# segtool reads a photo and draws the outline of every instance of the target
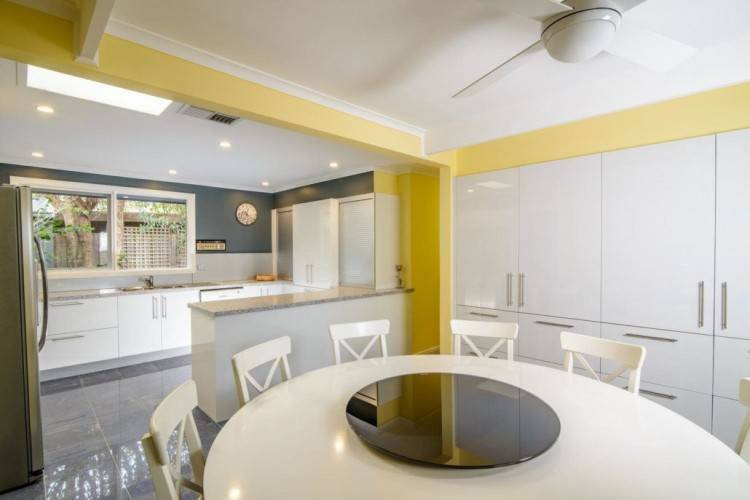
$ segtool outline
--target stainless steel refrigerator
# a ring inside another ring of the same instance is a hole
[[[22,486],[40,478],[44,467],[43,456],[38,353],[43,347],[46,336],[47,300],[46,270],[39,240],[35,238],[32,215],[32,195],[29,187],[0,186],[0,455],[3,464],[0,468],[0,492]]]

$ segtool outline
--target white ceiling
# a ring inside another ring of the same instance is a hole
[[[219,4],[202,0],[118,0],[108,31],[189,58],[201,60],[298,94],[306,93],[356,113],[375,112],[378,120],[396,119],[406,129],[409,125],[426,130],[426,151],[439,151],[595,115],[750,80],[750,0],[649,0],[627,13],[623,22],[639,25],[701,49],[696,56],[668,73],[656,73],[605,54],[580,65],[567,65],[555,61],[541,51],[529,63],[483,93],[460,100],[449,96],[538,38],[538,23],[500,10],[494,0],[313,0],[225,0]]]
[[[240,121],[231,126],[205,121],[176,113],[181,104],[175,102],[159,117],[32,89],[17,84],[17,63],[0,58],[0,162],[4,162],[133,177],[266,191],[274,191],[318,180],[360,172],[395,162],[394,158],[292,131],[245,120]],[[35,108],[41,104],[51,105],[56,111],[53,115],[38,113]],[[217,147],[220,140],[230,140],[232,148],[225,150]],[[31,156],[32,151],[41,151],[46,156],[40,160]],[[331,160],[340,163],[336,170],[329,167]],[[178,176],[168,175],[169,169],[177,169]],[[268,188],[261,187],[264,180],[271,184]]]

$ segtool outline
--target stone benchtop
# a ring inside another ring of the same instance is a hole
[[[53,291],[49,293],[49,300],[52,302],[58,301],[90,299],[142,294],[167,293],[198,289],[203,290],[208,290],[235,287],[258,285],[258,286],[278,284],[290,284],[293,282],[284,280],[267,281],[245,280],[237,280],[233,281],[205,282],[189,283],[179,286],[157,287],[149,289],[145,288],[134,290],[125,290],[118,288],[107,288],[64,291]]]
[[[257,297],[233,299],[189,304],[190,308],[213,317],[249,313],[295,307],[325,303],[351,300],[402,293],[410,293],[414,289],[398,288],[377,290],[351,287],[335,287],[327,290],[313,291]]]

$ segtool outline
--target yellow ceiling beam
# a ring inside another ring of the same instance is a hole
[[[0,57],[35,65],[215,110],[249,119],[347,143],[390,155],[399,163],[410,162],[431,166],[443,166],[439,155],[436,159],[424,155],[421,137],[383,125],[251,82],[105,33],[99,45],[98,66],[75,62],[75,23],[4,0],[0,0]]]
[[[458,161],[457,176],[596,153],[705,135],[750,127],[750,82],[731,86],[590,118],[494,140],[484,143],[459,149],[457,153]]]

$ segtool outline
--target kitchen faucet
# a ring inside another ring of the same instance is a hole
[[[148,275],[150,276],[143,277],[141,280],[145,283],[145,287],[148,289],[153,289],[154,287],[154,276],[152,275]]]

